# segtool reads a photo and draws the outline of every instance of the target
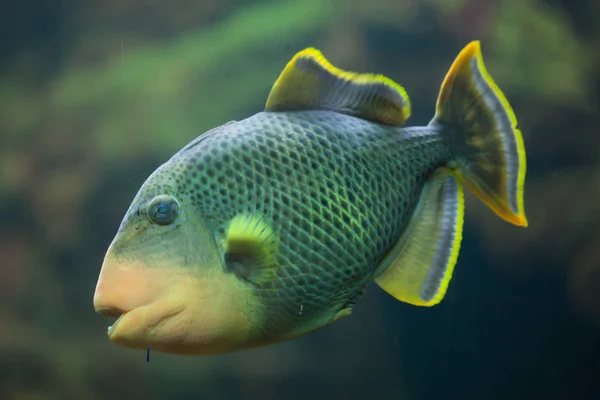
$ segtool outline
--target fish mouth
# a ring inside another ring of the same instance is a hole
[[[124,316],[126,314],[121,314],[117,319],[112,325],[108,326],[107,331],[107,333],[110,339],[111,331],[112,330],[113,330],[119,322]]]
[[[110,339],[111,332],[122,319],[127,313],[127,311],[117,309],[113,307],[98,307],[95,311],[99,314],[101,314],[110,318],[116,318],[115,322],[107,328],[107,333]]]

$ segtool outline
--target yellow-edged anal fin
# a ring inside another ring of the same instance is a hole
[[[410,100],[404,88],[385,76],[372,74],[364,74],[345,71],[335,67],[329,63],[319,50],[312,48],[308,48],[296,54],[283,70],[270,92],[266,105],[265,111],[311,110],[324,109],[347,114],[387,125],[400,126],[409,118],[411,111]]]
[[[249,281],[258,285],[265,283],[275,278],[278,267],[277,258],[279,241],[272,228],[260,214],[240,214],[233,218],[229,224],[223,241],[224,257],[227,269],[235,273]]]
[[[430,176],[424,188],[418,205],[405,231],[398,242],[382,262],[375,278],[376,283],[395,298],[404,302],[419,306],[432,306],[440,302],[446,293],[459,252],[462,234],[464,211],[464,196],[462,187],[454,175],[449,174],[447,170],[439,170]]]

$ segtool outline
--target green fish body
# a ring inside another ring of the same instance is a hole
[[[427,177],[451,158],[451,151],[436,128],[397,128],[384,126],[340,113],[320,111],[263,112],[242,121],[228,124],[212,131],[175,156],[165,167],[165,171],[184,171],[182,176],[172,175],[173,190],[185,204],[198,210],[216,229],[219,242],[223,240],[230,221],[238,215],[260,215],[273,229],[279,241],[277,278],[256,287],[256,295],[264,306],[270,310],[263,323],[266,332],[275,337],[292,334],[332,320],[336,314],[352,307],[372,278],[377,267],[392,245],[397,242],[415,208]]]
[[[227,352],[283,341],[311,332],[347,315],[373,280],[394,297],[413,305],[432,306],[443,299],[456,261],[462,233],[463,185],[468,187],[500,216],[515,225],[527,226],[523,205],[525,163],[523,143],[512,110],[483,67],[478,41],[472,43],[460,53],[442,86],[434,120],[426,127],[402,127],[410,112],[409,98],[400,86],[381,76],[345,72],[332,66],[315,49],[307,49],[292,59],[274,86],[264,112],[212,129],[183,148],[149,177],[133,201],[106,256],[94,298],[96,311],[121,317],[109,330],[110,339],[125,346],[182,354],[210,354]]]

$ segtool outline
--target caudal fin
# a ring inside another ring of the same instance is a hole
[[[482,57],[479,42],[475,41],[469,44],[460,52],[443,81],[436,106],[436,115],[429,125],[438,125],[448,134],[457,158],[449,163],[449,167],[455,171],[458,177],[471,191],[500,217],[515,225],[526,227],[528,224],[524,209],[524,185],[526,166],[526,158],[523,140],[513,110],[501,91],[486,70]]]

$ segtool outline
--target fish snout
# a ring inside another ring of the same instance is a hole
[[[118,319],[108,329],[108,335],[111,341],[132,348],[144,348],[151,344],[160,351],[162,342],[176,341],[185,334],[186,320],[179,317],[185,309],[185,286],[177,283],[182,281],[175,272],[179,270],[157,264],[149,265],[143,262],[115,255],[109,250],[102,265],[93,300],[95,312]]]
[[[179,262],[168,261],[163,258],[144,255],[137,259],[112,252],[109,248],[100,272],[94,296],[95,312],[118,319],[108,328],[108,337],[114,343],[131,348],[144,349],[150,346],[156,351],[177,354],[216,354],[229,352],[246,345],[257,334],[254,321],[259,321],[261,317],[258,304],[250,288],[233,274],[224,273],[216,262],[214,267],[192,268],[181,266]]]
[[[95,312],[110,317],[118,317],[138,307],[142,306],[151,302],[155,294],[154,292],[157,286],[156,282],[151,281],[156,278],[151,277],[147,268],[143,264],[132,262],[125,262],[113,256],[108,253],[104,261],[100,272],[95,291],[93,301]]]

